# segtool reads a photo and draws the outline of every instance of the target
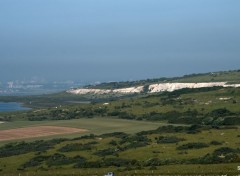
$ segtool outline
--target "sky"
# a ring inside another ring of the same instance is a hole
[[[234,0],[118,0],[0,0],[0,81],[31,79],[33,76],[51,81],[58,81],[69,80],[90,82],[99,81],[124,81],[153,78],[179,76],[187,74],[209,72],[215,71],[240,69],[240,0]]]

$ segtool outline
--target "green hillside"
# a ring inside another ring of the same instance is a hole
[[[159,78],[150,79],[133,81],[119,82],[102,83],[97,85],[91,85],[85,86],[89,88],[109,89],[124,88],[128,87],[146,85],[158,83],[173,82],[188,83],[207,82],[223,82],[236,83],[240,83],[240,70],[234,70],[232,71],[225,71],[215,72],[205,73],[195,74],[185,75],[181,77],[175,77],[169,78],[165,77]]]

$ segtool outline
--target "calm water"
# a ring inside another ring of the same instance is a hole
[[[13,102],[6,103],[4,102],[0,102],[0,112],[6,112],[17,111],[24,110],[28,110],[31,108],[21,107],[23,106],[19,103]]]

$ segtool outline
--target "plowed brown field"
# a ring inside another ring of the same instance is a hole
[[[30,127],[22,128],[7,130],[1,130],[0,133],[0,141],[15,140],[17,139],[32,138],[38,137],[55,135],[64,134],[77,133],[81,133],[86,131],[88,130],[75,128],[66,127],[48,126],[37,126],[35,127]]]

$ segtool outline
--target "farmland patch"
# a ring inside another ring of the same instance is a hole
[[[15,140],[17,139],[32,138],[46,136],[57,135],[61,134],[80,133],[88,131],[84,129],[73,128],[67,127],[48,126],[37,126],[35,127],[31,127],[21,128],[6,130],[1,130],[0,135],[0,141]]]

